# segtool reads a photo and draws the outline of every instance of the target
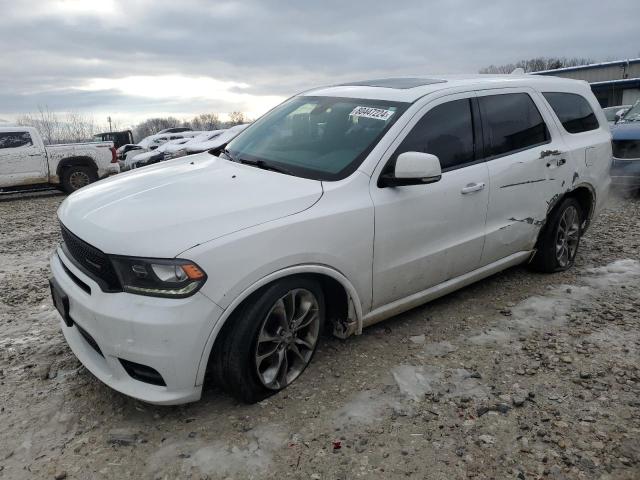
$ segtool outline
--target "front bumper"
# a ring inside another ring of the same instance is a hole
[[[122,393],[149,403],[170,405],[195,401],[200,398],[202,385],[197,385],[197,374],[206,341],[223,311],[216,304],[200,293],[184,299],[172,299],[148,297],[124,293],[104,293],[95,282],[80,271],[65,255],[59,247],[51,258],[51,271],[56,282],[69,299],[69,316],[75,324],[68,326],[61,320],[62,331],[71,349],[86,368],[100,380],[112,388]],[[135,379],[124,369],[127,361],[152,368],[160,374],[166,386],[157,385]],[[85,291],[87,285],[90,289],[89,293]]]
[[[614,157],[612,162],[611,173],[612,184],[614,187],[625,188],[640,188],[640,159],[619,159]]]

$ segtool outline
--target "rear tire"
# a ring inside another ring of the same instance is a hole
[[[97,181],[98,177],[94,168],[86,166],[71,166],[69,167],[65,167],[61,175],[61,180],[62,188],[69,194],[93,182]]]
[[[223,337],[215,345],[212,360],[213,377],[221,388],[243,402],[254,403],[270,396],[285,388],[299,378],[311,361],[316,350],[325,321],[324,295],[320,285],[312,279],[301,277],[291,277],[276,282],[259,291],[251,297],[228,319],[229,325],[223,331]]]
[[[560,205],[552,211],[540,235],[536,253],[530,264],[531,268],[538,271],[550,273],[567,270],[573,266],[581,238],[584,214],[578,201],[574,198],[568,197]]]

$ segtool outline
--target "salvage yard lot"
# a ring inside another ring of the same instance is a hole
[[[64,197],[56,194],[0,199],[0,474],[0,478],[262,478],[427,478],[432,479],[549,478],[640,479],[640,198],[614,198],[583,239],[574,269],[557,275],[534,274],[522,267],[514,268],[366,330],[362,336],[342,341],[327,336],[305,375],[285,391],[256,405],[241,405],[210,387],[199,403],[178,407],[153,407],[118,394],[94,378],[73,356],[58,328],[59,317],[50,304],[48,286],[48,257],[60,240],[55,211]]]

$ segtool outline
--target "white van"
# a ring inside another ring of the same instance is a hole
[[[605,201],[610,183],[611,136],[607,122],[587,83],[550,77],[518,75],[382,79],[321,88],[293,97],[263,116],[229,143],[219,157],[206,152],[120,175],[76,192],[64,201],[58,211],[64,241],[51,258],[53,299],[63,318],[62,329],[71,349],[93,374],[116,390],[150,403],[173,404],[199,400],[206,376],[242,400],[252,403],[284,388],[299,377],[311,360],[326,326],[341,338],[361,333],[363,328],[522,262],[549,273],[572,267],[581,237]]]

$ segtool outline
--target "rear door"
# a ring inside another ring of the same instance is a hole
[[[401,299],[473,270],[479,266],[483,245],[489,186],[488,169],[481,157],[481,137],[473,92],[437,98],[427,104],[412,120],[394,143],[372,177],[371,194],[375,208],[375,226],[373,276],[373,309]],[[381,188],[377,183],[380,175],[394,168],[395,160],[399,154],[408,151],[431,153],[439,157],[443,173],[440,181],[432,184]]]
[[[43,147],[35,144],[32,137],[28,131],[14,130],[16,131],[0,131],[0,187],[6,187],[44,183],[48,181],[48,173],[46,165],[46,156]]]
[[[486,265],[515,253],[533,249],[540,229],[545,221],[548,207],[560,193],[569,171],[566,162],[566,146],[542,98],[534,90],[524,87],[486,90],[477,92],[485,143],[485,154],[491,180],[491,186],[486,229],[487,235],[481,264]]]

